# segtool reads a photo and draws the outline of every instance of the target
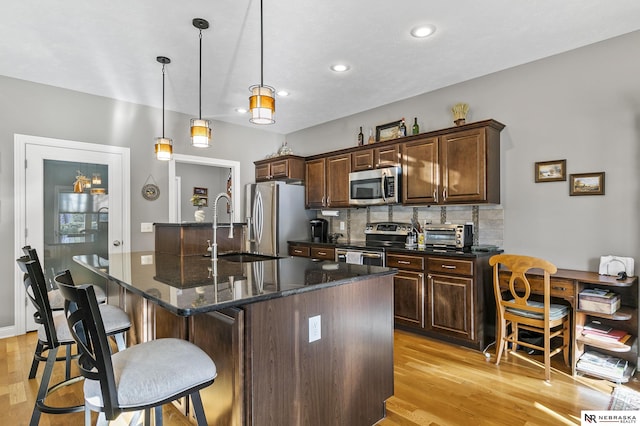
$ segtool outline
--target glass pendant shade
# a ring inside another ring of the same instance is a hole
[[[250,101],[250,109],[251,115],[250,122],[257,124],[271,124],[275,123],[275,103],[274,90],[272,87],[259,85],[256,85],[249,88],[252,94],[249,99]]]
[[[97,185],[101,185],[101,177],[100,173],[93,173],[92,178],[92,184]]]
[[[192,118],[191,121],[191,134],[192,146],[200,148],[206,148],[210,146],[211,134],[210,121],[208,120]]]
[[[156,158],[157,160],[166,161],[171,160],[173,151],[172,146],[172,139],[161,137],[156,138],[155,150]]]

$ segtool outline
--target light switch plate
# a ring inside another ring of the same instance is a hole
[[[143,222],[141,224],[141,228],[140,232],[144,233],[149,232],[153,232],[153,223],[149,223]]]

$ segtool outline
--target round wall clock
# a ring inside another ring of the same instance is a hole
[[[152,201],[157,200],[160,194],[160,191],[158,186],[154,184],[145,184],[142,189],[142,196],[147,200]]]

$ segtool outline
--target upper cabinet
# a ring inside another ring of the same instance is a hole
[[[311,208],[334,207],[349,207],[349,184],[348,180],[351,169],[351,154],[346,153],[306,161],[305,185],[306,201],[306,207]]]
[[[255,166],[255,180],[258,182],[273,180],[283,180],[293,182],[300,182],[304,181],[305,175],[305,161],[304,157],[290,155],[261,160],[254,162]]]
[[[400,153],[400,144],[394,144],[392,145],[386,145],[381,147],[360,149],[351,153],[351,171],[357,171],[368,170],[376,168],[391,167],[400,165],[401,160]]]
[[[473,124],[458,131],[449,132],[436,136],[404,142],[401,147],[403,174],[403,204],[458,204],[481,203],[500,203],[500,132],[505,126],[493,120]]]

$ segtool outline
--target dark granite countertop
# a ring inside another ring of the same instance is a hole
[[[331,262],[319,262],[304,258],[294,257],[252,262],[235,262],[226,260],[222,257],[215,263],[210,257],[198,256],[181,256],[151,252],[133,252],[120,255],[112,255],[108,261],[94,254],[73,256],[73,261],[119,284],[126,289],[144,297],[178,315],[185,316],[277,298],[366,279],[370,277],[394,274],[396,269]]]
[[[446,250],[431,248],[416,248],[394,247],[385,247],[385,252],[391,252],[411,254],[421,254],[435,256],[439,255],[444,256],[468,258],[474,258],[490,256],[504,252],[500,249],[491,251],[474,251],[450,250]],[[287,241],[291,244],[321,246],[335,248],[366,248],[366,241],[356,241],[349,243],[328,243],[305,241],[297,241]]]

